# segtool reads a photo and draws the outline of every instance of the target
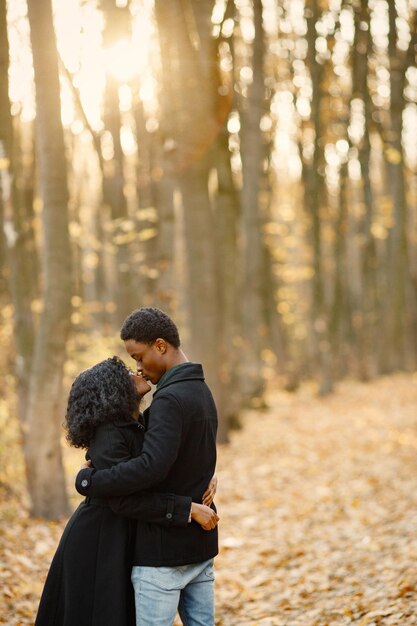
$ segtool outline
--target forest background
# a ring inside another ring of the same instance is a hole
[[[417,8],[416,0],[154,0],[57,0],[50,2],[0,1],[0,487],[6,501],[22,495],[14,488],[16,472],[26,470],[30,514],[53,519],[70,512],[61,447],[67,389],[77,372],[112,353],[125,357],[117,332],[125,316],[137,306],[160,306],[178,321],[188,357],[203,363],[220,410],[219,442],[226,442],[244,407],[262,410],[268,385],[294,391],[303,380],[316,380],[317,394],[331,394],[337,381],[347,377],[366,381],[401,370],[415,372],[417,356]]]
[[[218,624],[414,624],[417,572],[413,573],[415,522],[415,390],[417,350],[417,0],[53,0],[0,0],[0,569],[5,624],[31,624],[44,577],[66,517],[74,506],[73,474],[82,457],[66,447],[62,427],[68,389],[77,372],[116,352],[128,363],[118,332],[125,315],[138,306],[160,306],[177,320],[187,356],[203,363],[220,411],[219,443],[233,442],[220,448],[222,538]],[[253,506],[261,517],[246,514]]]

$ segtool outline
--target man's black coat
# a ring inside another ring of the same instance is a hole
[[[144,414],[148,424],[141,456],[103,471],[84,469],[77,475],[76,486],[78,491],[84,495],[99,497],[120,496],[151,487],[181,495],[191,496],[193,501],[201,502],[203,494],[215,470],[216,450],[217,412],[211,392],[205,382],[202,365],[187,362],[169,372],[155,392],[151,406]],[[211,531],[205,531],[193,521],[188,528],[163,527],[139,521],[137,531],[134,564],[152,566],[177,566],[204,561],[214,557],[218,551],[217,528]]]

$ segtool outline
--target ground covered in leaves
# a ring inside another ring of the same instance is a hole
[[[400,375],[365,384],[342,382],[334,395],[320,400],[307,385],[294,394],[270,391],[268,410],[247,412],[242,430],[232,434],[230,445],[219,450],[219,491],[217,501],[221,519],[221,552],[216,561],[217,626],[335,626],[353,624],[360,626],[417,625],[417,375]],[[54,524],[28,519],[24,508],[11,504],[6,497],[1,504],[0,547],[0,624],[11,626],[31,624],[48,565],[65,522]]]

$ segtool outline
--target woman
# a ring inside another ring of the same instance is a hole
[[[106,499],[88,498],[81,503],[67,524],[48,573],[34,626],[135,626],[133,589],[130,580],[135,522],[124,515],[155,524],[186,526],[190,517],[207,529],[218,522],[209,506],[192,503],[190,497],[142,492],[127,497]],[[75,379],[69,394],[66,418],[67,440],[75,447],[88,448],[86,456],[97,469],[103,469],[140,454],[145,430],[139,411],[139,400],[151,389],[146,380],[130,371],[118,357],[111,357],[83,372]],[[211,483],[202,500],[209,505],[214,497],[215,486]],[[168,519],[167,510],[173,513]]]

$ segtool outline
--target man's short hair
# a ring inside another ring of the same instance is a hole
[[[120,333],[121,339],[125,341],[131,339],[138,342],[151,344],[158,338],[163,339],[177,349],[180,345],[180,339],[177,327],[171,318],[164,312],[158,308],[150,307],[142,307],[134,311],[127,317],[122,326]]]

